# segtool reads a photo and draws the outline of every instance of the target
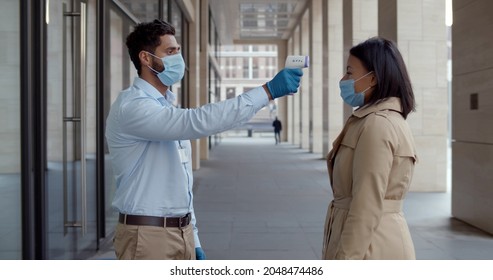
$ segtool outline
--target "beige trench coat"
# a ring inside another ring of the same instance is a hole
[[[325,224],[324,240],[322,258],[327,259],[415,259],[414,247],[407,224],[402,212],[402,204],[411,182],[415,163],[417,159],[413,137],[406,121],[400,113],[401,109],[400,98],[392,97],[372,106],[364,107],[354,112],[345,125],[343,130],[333,144],[333,148],[327,156],[327,162],[334,200],[330,203]]]

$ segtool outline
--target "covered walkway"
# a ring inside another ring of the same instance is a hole
[[[234,260],[263,259],[268,260],[297,259],[302,260],[319,259],[321,255],[323,225],[328,204],[332,197],[328,183],[326,164],[321,154],[315,154],[286,143],[276,146],[273,133],[255,134],[253,138],[241,137],[233,137],[223,138],[220,144],[211,151],[209,160],[203,161],[200,169],[195,172],[195,208],[202,245],[209,259]],[[404,207],[415,245],[418,259],[493,259],[493,237],[452,217],[451,210],[450,193],[429,193],[415,192],[409,194]],[[115,258],[109,243],[106,249],[101,250],[94,259]]]

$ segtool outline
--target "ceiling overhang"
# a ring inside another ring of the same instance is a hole
[[[301,17],[306,8],[307,0],[275,0],[271,1],[259,0],[209,0],[211,11],[222,45],[233,44],[271,44],[288,39]]]

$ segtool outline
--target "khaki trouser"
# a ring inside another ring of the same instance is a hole
[[[115,236],[113,241],[116,257],[121,260],[196,260],[192,223],[183,228],[127,225],[119,223],[116,228]]]

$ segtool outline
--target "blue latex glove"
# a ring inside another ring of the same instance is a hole
[[[206,260],[206,256],[204,251],[201,247],[197,247],[196,249],[195,247],[196,256],[196,260]]]
[[[297,92],[303,72],[300,68],[285,68],[278,72],[273,79],[266,84],[270,92],[273,99],[277,98],[293,93]]]

